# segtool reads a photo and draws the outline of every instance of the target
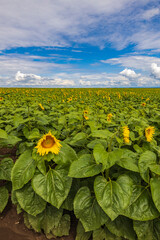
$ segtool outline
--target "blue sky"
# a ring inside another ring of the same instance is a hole
[[[0,10],[0,87],[160,87],[160,1],[154,0],[65,0],[0,0],[1,7]]]

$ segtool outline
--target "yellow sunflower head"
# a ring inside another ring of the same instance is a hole
[[[129,143],[129,136],[130,132],[128,126],[123,126],[123,135],[124,141],[125,143]]]
[[[144,103],[141,104],[144,108],[146,105],[145,101]]]
[[[52,135],[50,131],[49,132],[49,133],[44,135],[38,142],[37,146],[34,148],[37,148],[37,153],[38,153],[43,156],[44,154],[48,154],[50,152],[56,154],[58,154],[60,150],[60,149],[62,146],[59,142],[61,141],[59,140],[58,140]]]
[[[44,108],[40,102],[39,106],[43,111],[44,109]]]
[[[146,128],[145,131],[145,135],[148,142],[151,142],[154,134],[155,132],[155,128],[151,126],[150,126]]]
[[[107,115],[107,121],[109,121],[110,122],[113,115],[114,114],[110,113]]]

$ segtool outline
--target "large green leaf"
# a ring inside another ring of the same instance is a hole
[[[112,166],[120,159],[122,154],[120,149],[110,152],[106,152],[106,151],[103,145],[102,144],[99,144],[95,145],[93,152],[94,157],[97,164],[103,163],[102,164],[103,166],[103,170],[106,169],[110,168]]]
[[[20,156],[17,160],[13,168],[12,169],[11,175],[12,185],[14,190],[22,188],[33,176],[35,171],[36,165],[35,160],[32,159],[31,155],[31,151],[27,150],[21,155]]]
[[[0,180],[6,180],[10,181],[11,179],[11,171],[13,167],[14,164],[12,159],[10,158],[5,158],[1,160],[0,163]]]
[[[132,193],[133,187],[133,182],[131,178],[129,176],[125,175],[121,175],[116,181],[108,180],[101,176],[97,176],[94,183],[94,189],[96,196],[97,200],[99,204],[109,217],[113,220],[118,216],[120,211],[126,209],[129,204]]]
[[[108,217],[101,208],[97,202],[97,201],[93,195],[92,197],[88,187],[81,187],[77,193],[74,200],[74,212],[76,216],[82,223],[85,230],[86,231],[90,231],[94,230],[98,228],[105,223],[108,219]]]
[[[74,198],[76,194],[80,187],[80,183],[79,179],[74,178],[72,181],[72,187],[71,185],[70,191],[67,197],[63,203],[61,207],[61,208],[71,211],[73,210],[73,204]]]
[[[120,166],[124,168],[135,172],[139,172],[138,164],[137,153],[132,152],[131,150],[125,149],[121,149],[121,157],[116,163]]]
[[[158,164],[154,164],[156,165],[150,165],[149,167],[152,172],[158,175],[160,175],[160,165]]]
[[[91,149],[94,149],[94,146],[98,144],[102,144],[104,147],[105,149],[107,146],[107,141],[104,139],[94,139],[94,140],[87,144],[87,147]]]
[[[70,164],[74,161],[77,160],[77,156],[75,151],[72,149],[74,148],[72,148],[66,144],[62,142],[61,143],[62,147],[61,148],[59,154],[54,157],[54,161],[58,164],[62,165],[66,164]]]
[[[160,240],[160,221],[157,219],[149,221],[133,221],[133,226],[138,238],[138,240]]]
[[[87,142],[87,134],[83,132],[79,132],[81,133],[77,133],[69,143],[70,145],[75,146],[84,146]]]
[[[126,239],[130,240],[134,240],[136,239],[136,235],[133,228],[133,224],[132,220],[127,218],[128,217],[121,216],[119,216],[113,221],[110,220],[105,223],[106,226],[109,230],[111,232],[117,236],[126,238]]]
[[[85,232],[85,230],[81,222],[79,221],[77,226],[76,233],[77,231],[76,238],[75,240],[89,240],[91,236],[92,232],[93,231]]]
[[[44,211],[43,214],[42,228],[46,234],[50,232],[53,228],[57,228],[59,225],[62,218],[63,210],[64,209],[58,209],[51,205],[48,205]]]
[[[112,137],[114,133],[113,133],[108,130],[95,130],[92,132],[92,136],[94,137],[103,138],[109,139],[108,138]]]
[[[33,216],[29,214],[27,214],[28,221],[31,226],[35,231],[40,232],[42,228],[46,234],[50,233],[53,228],[58,226],[62,217],[63,211],[62,209],[58,209],[50,205],[47,205],[45,210],[41,213],[36,216]]]
[[[149,183],[149,168],[151,165],[155,165],[156,163],[156,155],[155,153],[148,150],[141,154],[141,156],[140,156],[138,164],[140,173],[142,178],[148,183]]]
[[[100,173],[102,169],[102,166],[99,164],[98,166],[90,154],[83,154],[78,160],[73,162],[70,167],[69,171],[69,175],[70,177],[79,178],[89,177],[94,176]]]
[[[100,228],[98,229],[93,231],[93,240],[107,240],[108,239],[106,235],[105,229],[104,228]]]
[[[93,240],[122,240],[122,238],[117,236],[109,231],[106,227],[105,225],[104,227],[100,227],[99,229],[93,231]]]
[[[2,129],[0,129],[0,139],[3,138],[3,139],[7,139],[8,137],[7,132]]]
[[[65,236],[69,235],[70,225],[70,215],[66,214],[64,215],[63,215],[57,227],[52,228],[52,231],[51,231],[54,236],[59,236],[57,237]]]
[[[35,192],[40,196],[46,201],[50,203],[54,206],[58,208],[60,208],[60,207],[68,195],[72,183],[72,179],[67,175],[68,173],[68,171],[62,168],[60,169],[58,168],[54,168],[56,169],[51,169],[46,173],[48,174],[44,175],[40,172],[37,171],[32,180],[32,186]]]
[[[2,212],[6,206],[8,201],[9,196],[7,188],[5,186],[1,186],[3,187],[0,187],[0,212]]]
[[[134,185],[132,195],[128,208],[121,212],[121,214],[130,218],[134,220],[145,221],[151,220],[156,218],[160,215],[155,206],[153,202],[149,192],[146,188],[141,186],[142,185]]]
[[[46,202],[38,195],[35,193],[29,181],[23,188],[16,191],[16,197],[22,209],[23,209],[28,213],[34,216],[35,216],[40,213],[44,210],[46,206]]]
[[[151,190],[152,198],[156,207],[160,213],[160,190],[159,192],[160,188],[160,178],[151,178],[150,182]]]

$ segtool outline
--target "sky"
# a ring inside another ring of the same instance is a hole
[[[0,0],[0,87],[71,87],[71,88],[78,87],[104,87],[108,88],[117,87],[160,87],[160,0]]]

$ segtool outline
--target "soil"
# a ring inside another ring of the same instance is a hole
[[[43,240],[47,240],[47,239],[43,233],[37,233],[33,230],[28,229],[24,224],[23,215],[24,214],[17,214],[16,209],[16,208],[11,202],[11,200],[10,199],[7,206],[4,210],[3,213],[0,214],[0,240]],[[72,219],[71,226],[70,235],[68,236],[53,238],[51,239],[58,240],[75,240],[76,231],[76,227],[77,223],[76,219]]]

